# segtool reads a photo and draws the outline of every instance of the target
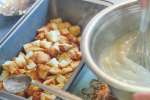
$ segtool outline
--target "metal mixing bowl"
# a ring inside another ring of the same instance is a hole
[[[102,52],[104,49],[105,48],[111,46],[112,44],[116,39],[124,34],[137,31],[139,27],[140,17],[140,11],[141,13],[140,7],[137,1],[138,0],[130,0],[123,3],[116,5],[110,7],[100,12],[89,22],[84,31],[82,37],[82,43],[81,48],[83,53],[83,57],[84,57],[87,63],[93,72],[100,78],[102,78],[102,79],[113,87],[122,90],[120,91],[135,92],[141,92],[145,91],[146,92],[150,92],[150,87],[141,86],[133,85],[120,81],[105,73],[103,71],[101,68],[100,60],[99,57]],[[147,77],[149,76],[144,76]]]

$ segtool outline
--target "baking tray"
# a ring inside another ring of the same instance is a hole
[[[33,40],[36,34],[36,30],[45,24],[49,19],[53,18],[60,17],[64,20],[70,21],[71,23],[76,24],[81,26],[82,30],[83,30],[86,25],[93,16],[98,12],[103,9],[108,5],[110,4],[110,3],[102,1],[102,2],[97,1],[95,2],[88,0],[45,0],[39,0],[39,3],[29,12],[27,16],[26,15],[22,21],[21,19],[21,23],[17,25],[17,26],[11,33],[0,45],[0,64],[2,64],[6,61],[9,60],[18,54],[19,51],[22,50],[23,44],[27,43]],[[67,90],[82,68],[83,64],[83,59],[80,64],[73,74],[72,77],[66,85],[65,84],[64,90]]]
[[[27,14],[28,16],[28,14],[32,9],[32,7],[33,9],[35,5],[36,6],[38,4],[39,0],[37,0],[29,9],[25,14],[21,16],[22,15],[18,16],[20,15],[16,16],[4,16],[0,14],[0,45],[5,39],[6,37],[7,39],[8,35],[10,35],[13,30],[19,25],[26,16]]]

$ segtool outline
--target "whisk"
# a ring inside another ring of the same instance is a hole
[[[141,65],[147,69],[150,70],[150,50],[149,52],[150,48],[150,36],[149,32],[150,33],[149,29],[150,23],[150,0],[139,0],[139,2],[141,5],[142,12],[141,15],[141,21],[139,31],[137,35],[136,40],[130,50],[129,54],[129,58],[138,64]]]

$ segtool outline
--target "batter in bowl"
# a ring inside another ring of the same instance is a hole
[[[129,52],[133,44],[136,39],[137,35],[136,33],[128,34],[127,34],[116,40],[111,47],[105,48],[101,55],[100,56],[100,61],[101,69],[108,74],[113,77],[121,81],[131,84],[133,84],[145,86],[150,86],[150,77],[149,79],[150,72],[142,66],[138,64],[130,59],[128,57]]]

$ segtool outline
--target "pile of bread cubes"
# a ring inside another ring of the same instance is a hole
[[[23,46],[23,51],[20,52],[17,57],[15,57],[11,60],[10,61],[6,61],[3,65],[3,69],[2,73],[0,77],[0,88],[3,89],[3,85],[2,82],[10,76],[14,75],[25,74],[29,76],[34,80],[38,81],[46,85],[50,86],[54,86],[62,89],[71,77],[73,72],[80,63],[81,59],[80,44],[80,27],[76,25],[70,25],[72,24],[64,20],[63,22],[61,18],[57,18],[51,20],[44,26],[37,30],[37,34],[34,41],[27,43]],[[53,95],[48,93],[47,92],[42,90],[38,87],[31,85],[23,92],[17,93],[17,95],[22,96],[26,98],[30,98],[32,100],[53,100],[57,97]]]

